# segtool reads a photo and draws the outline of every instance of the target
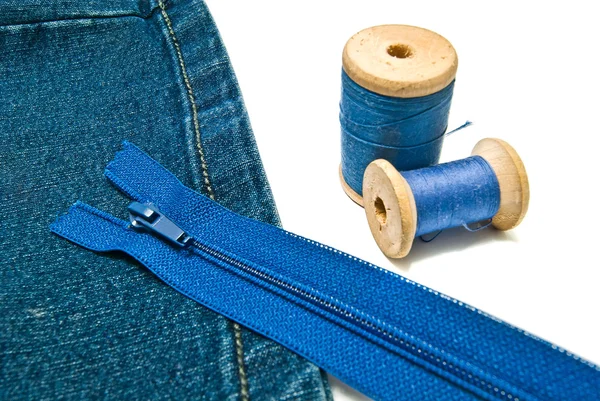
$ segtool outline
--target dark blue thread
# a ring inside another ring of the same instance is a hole
[[[479,156],[473,156],[468,158],[417,170],[403,172],[402,174],[410,186],[414,197],[417,210],[417,224],[416,237],[453,227],[465,226],[472,231],[487,227],[488,222],[498,211],[500,204],[500,190],[498,181],[494,171],[486,160]],[[472,229],[467,225],[479,222],[485,222],[480,227]]]
[[[381,158],[388,160],[400,171],[410,170],[438,164],[444,134],[447,128],[448,117],[454,86],[454,81],[440,91],[427,96],[412,98],[398,98],[380,95],[363,88],[354,81],[342,70],[342,91],[340,105],[340,118],[342,141],[342,174],[347,184],[358,194],[362,194],[362,177],[365,169],[371,161]]]

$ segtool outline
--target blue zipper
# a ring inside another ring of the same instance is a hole
[[[555,399],[599,400],[600,376],[598,367],[531,335],[506,324],[474,308],[337,250],[285,231],[235,214],[184,186],[169,172],[132,144],[127,143],[107,168],[105,176],[134,201],[128,206],[129,222],[120,220],[79,201],[50,227],[53,232],[89,249],[100,252],[118,250],[133,256],[178,291],[214,310],[287,346],[366,394],[377,399],[416,399],[407,386],[414,381],[428,391],[417,399],[447,400],[474,399],[534,400]],[[310,338],[313,332],[330,348],[323,349],[318,339]],[[385,366],[372,365],[374,356]],[[256,311],[259,306],[266,318]]]

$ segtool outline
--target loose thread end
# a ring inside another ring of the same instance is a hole
[[[445,136],[449,136],[454,133],[470,126],[474,123],[468,120],[464,123],[464,124],[446,133]]]

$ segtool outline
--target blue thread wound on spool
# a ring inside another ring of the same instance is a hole
[[[411,188],[415,201],[417,212],[417,222],[416,237],[453,227],[463,226],[490,219],[498,212],[500,205],[500,190],[498,181],[495,173],[487,161],[479,156],[473,156],[468,158],[434,166],[401,173]]]
[[[362,182],[364,170],[371,161],[381,158],[386,159],[400,171],[417,169],[437,164],[445,132],[447,128],[448,117],[454,86],[454,81],[440,91],[427,96],[411,98],[399,98],[381,95],[366,89],[355,83],[342,69],[342,89],[340,105],[340,117],[342,144],[342,174],[349,187],[362,196]]]

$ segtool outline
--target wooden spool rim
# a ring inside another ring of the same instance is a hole
[[[458,58],[455,50],[450,42],[440,35],[427,29],[406,25],[382,25],[365,29],[352,36],[345,45],[342,58],[344,70],[352,80],[362,87],[382,95],[394,97],[407,98],[421,97],[438,92],[450,84],[455,78],[458,65]]]
[[[384,254],[391,258],[403,258],[410,252],[416,232],[417,218],[416,206],[412,190],[402,175],[386,160],[380,159],[371,162],[365,171],[363,182],[363,200],[365,211],[371,232],[377,244]],[[472,150],[472,155],[479,155],[487,161],[495,172],[500,188],[500,208],[492,220],[492,225],[499,230],[509,230],[521,223],[528,209],[530,193],[527,174],[523,162],[515,150],[503,140],[492,138],[486,138],[479,141]],[[384,208],[385,218],[382,222],[382,208]]]
[[[391,163],[383,159],[378,159],[369,164],[365,172],[363,180],[363,196],[364,206],[370,230],[377,244],[384,254],[391,258],[402,258],[408,254],[412,246],[416,234],[417,218],[416,205],[412,191],[405,179],[394,167]]]
[[[347,184],[343,176],[341,164],[340,163],[339,170],[339,177],[341,184],[342,187],[347,196],[353,201],[360,206],[363,207],[363,201],[362,197]]]
[[[486,138],[479,141],[473,148],[472,155],[479,155],[487,161],[495,172],[500,188],[500,206],[498,211],[492,220],[492,225],[499,230],[509,230],[519,225],[522,221],[528,210],[530,195],[528,177],[522,160],[513,147],[506,142],[502,140],[494,138]]]

